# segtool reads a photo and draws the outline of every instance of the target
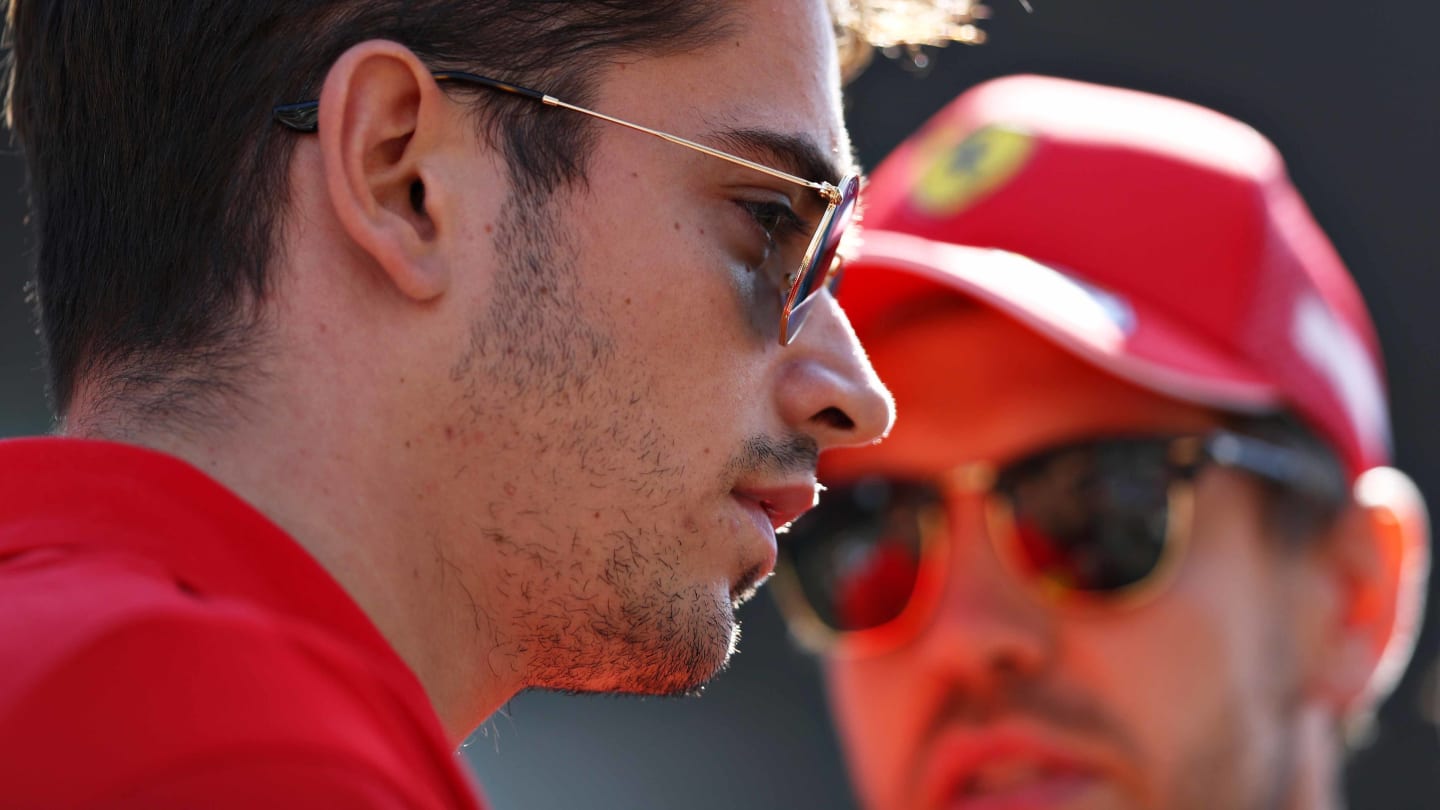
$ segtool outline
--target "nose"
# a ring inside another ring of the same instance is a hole
[[[946,584],[930,622],[918,640],[919,663],[930,675],[958,683],[981,694],[1003,687],[1006,681],[1042,672],[1053,659],[1056,643],[1053,607],[1029,593],[1004,570],[991,541],[984,494],[964,494],[950,505],[948,537],[950,552]]]
[[[790,428],[814,437],[820,449],[870,444],[888,433],[894,418],[893,399],[874,371],[847,318],[829,291],[821,291],[813,302],[803,328],[786,350],[786,358],[778,391],[780,415]]]

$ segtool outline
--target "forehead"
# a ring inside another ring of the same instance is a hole
[[[606,102],[649,112],[647,119],[706,142],[730,132],[763,132],[809,141],[839,172],[850,168],[850,146],[841,113],[838,59],[831,17],[824,0],[784,0],[780,2],[736,0],[728,5],[721,34],[703,47],[688,52],[638,61],[613,74]]]
[[[1216,424],[1216,417],[1204,409],[1154,394],[1113,376],[1062,349],[1012,319],[993,310],[957,299],[955,305],[932,310],[882,335],[862,339],[878,374],[895,396],[897,419],[893,433],[878,446],[832,452],[824,473],[841,478],[864,472],[934,474],[971,461],[1004,462],[1056,443],[1103,435],[1201,431]]]

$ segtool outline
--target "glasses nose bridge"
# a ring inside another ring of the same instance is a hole
[[[955,546],[968,540],[983,539],[985,545],[994,548],[995,539],[992,535],[994,528],[990,513],[993,508],[993,492],[998,473],[995,466],[989,462],[977,461],[957,465],[939,476],[937,483],[943,498],[947,521],[947,536],[944,540]],[[965,533],[984,534],[984,538],[959,536]]]
[[[944,515],[942,536],[936,540],[947,545],[942,601],[948,600],[955,589],[969,587],[967,581],[979,575],[998,580],[1003,574],[995,532],[993,490],[996,474],[994,466],[984,462],[972,462],[955,467],[939,476],[937,483]],[[998,582],[988,582],[983,585],[987,590],[996,586]]]
[[[942,488],[948,497],[967,494],[976,495],[988,494],[995,485],[998,475],[995,465],[985,461],[971,461],[953,467],[941,475],[939,479]]]
[[[995,536],[997,526],[991,515],[993,474],[982,468],[965,471],[959,481],[947,481],[944,489],[946,528],[942,542],[949,543],[949,553],[921,649],[932,666],[953,671],[955,677],[976,683],[1006,673],[1013,675],[1041,670],[1054,655],[1057,645],[1055,616],[1006,571],[998,544],[1005,541]]]

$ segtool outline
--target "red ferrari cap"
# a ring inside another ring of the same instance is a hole
[[[1350,275],[1290,181],[1276,148],[1254,129],[1218,113],[1174,99],[1045,77],[1023,76],[989,81],[956,98],[878,167],[867,189],[863,241],[847,268],[840,298],[862,338],[917,300],[944,290],[961,293],[1004,311],[1073,353],[1133,383],[1170,397],[1233,412],[1293,411],[1333,444],[1352,476],[1389,462],[1390,432],[1382,366],[1372,323]]]

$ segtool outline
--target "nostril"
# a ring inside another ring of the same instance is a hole
[[[855,422],[843,411],[833,406],[826,408],[815,415],[812,420],[819,422],[837,430],[847,431],[855,429]]]

